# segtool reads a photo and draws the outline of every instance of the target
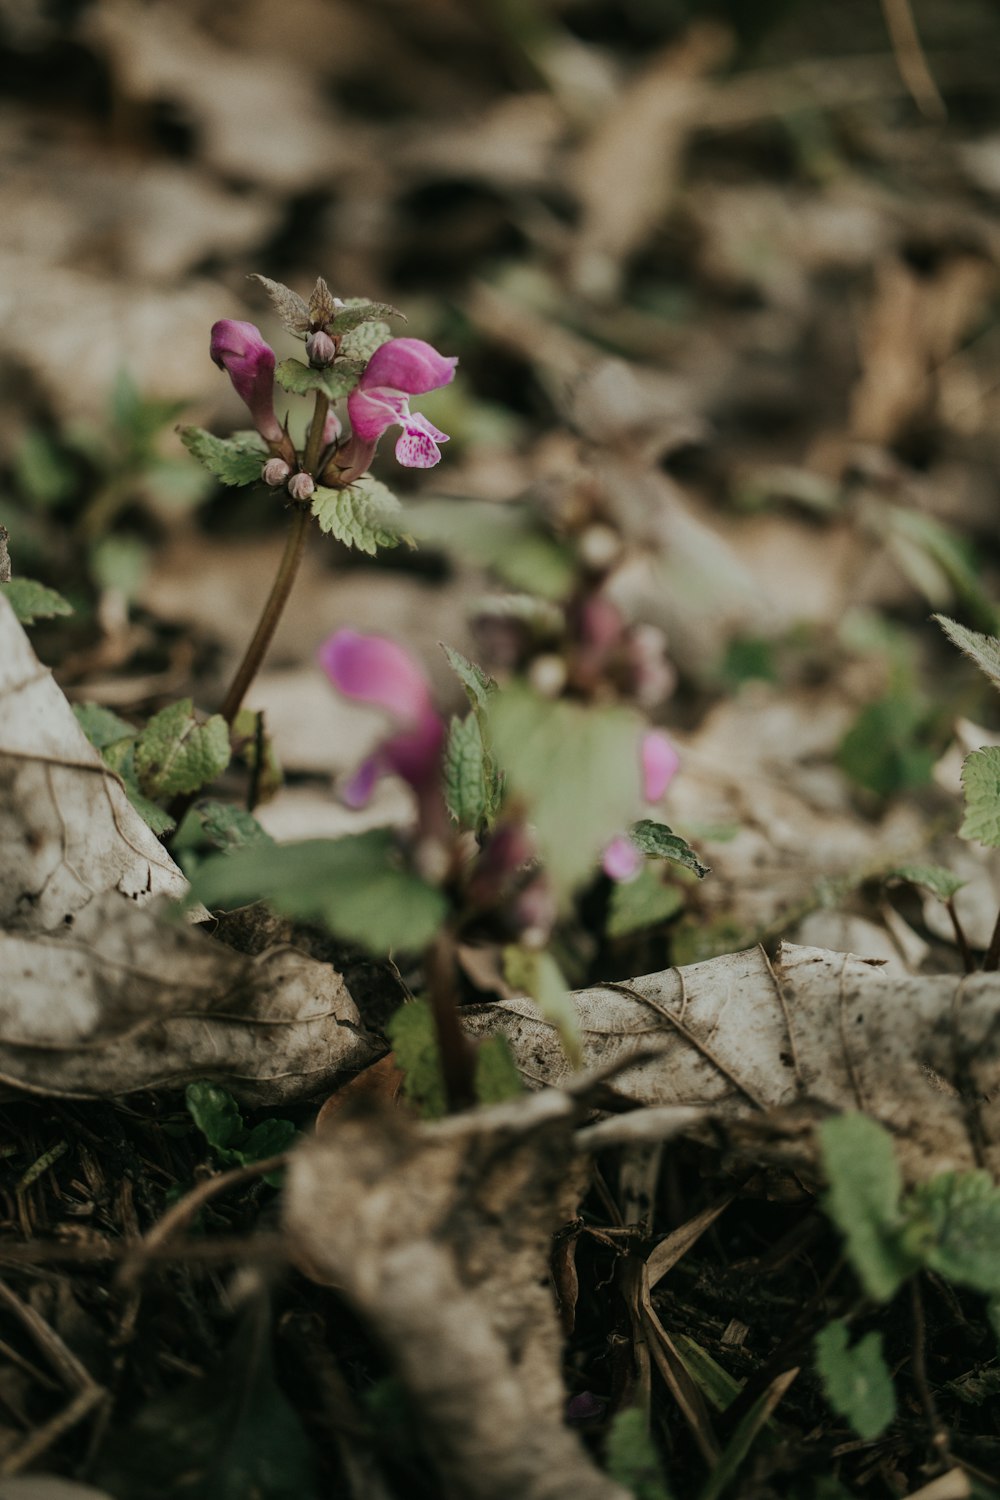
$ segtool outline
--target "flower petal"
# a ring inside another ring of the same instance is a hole
[[[384,707],[408,725],[418,725],[431,707],[430,692],[421,668],[400,645],[389,639],[375,635],[364,635],[349,629],[343,629],[328,639],[320,649],[319,660],[334,686],[347,697]]]
[[[642,867],[643,856],[626,834],[616,835],[605,848],[602,858],[602,869],[607,876],[618,883],[626,883],[636,879]]]
[[[440,462],[441,455],[438,444],[449,440],[449,436],[438,429],[421,414],[415,413],[408,416],[402,423],[403,431],[396,444],[395,453],[398,462],[404,467],[429,468]]]
[[[385,387],[412,395],[421,394],[437,389],[452,381],[457,363],[457,357],[442,356],[429,344],[421,340],[409,338],[396,338],[388,341],[375,350],[361,378],[360,386],[362,390]]]
[[[353,433],[363,442],[376,442],[389,426],[396,424],[409,417],[408,400],[404,393],[384,388],[363,389],[359,386],[349,394],[347,405]]]
[[[356,809],[366,806],[370,800],[376,783],[382,770],[382,763],[379,755],[374,755],[367,758],[340,789],[340,799],[349,808]]]
[[[275,355],[254,324],[242,321],[225,319],[216,322],[211,329],[210,354],[214,362],[228,373],[236,392],[248,407],[256,429],[269,441],[280,441],[283,432],[274,412],[273,401]]]
[[[680,758],[676,749],[666,734],[661,731],[650,731],[643,736],[641,752],[644,797],[647,802],[656,803],[661,799],[679,767]]]

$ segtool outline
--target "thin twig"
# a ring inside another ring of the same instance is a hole
[[[970,975],[975,969],[975,962],[965,933],[958,916],[954,901],[954,896],[950,896],[945,903],[950,918],[962,961],[965,973]]]
[[[927,1375],[926,1362],[926,1326],[919,1276],[914,1276],[911,1282],[911,1303],[913,1326],[912,1372],[918,1395],[930,1433],[930,1441],[943,1465],[951,1462],[949,1434],[939,1415]]]
[[[947,118],[947,109],[928,64],[916,25],[909,0],[882,0],[882,9],[900,75],[917,107],[926,118],[941,121]]]
[[[1000,968],[1000,910],[998,912],[989,946],[983,961],[982,968],[984,972],[993,972]]]
[[[455,980],[454,936],[445,928],[428,946],[425,956],[425,977],[434,1020],[448,1107],[454,1113],[475,1104],[474,1054],[459,1020]]]

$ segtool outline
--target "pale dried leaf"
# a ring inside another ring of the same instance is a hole
[[[654,1054],[616,1077],[616,1088],[645,1106],[695,1106],[721,1121],[743,1148],[808,1167],[813,1157],[811,1124],[832,1109],[862,1110],[893,1132],[902,1171],[913,1182],[943,1171],[985,1166],[1000,1174],[1000,977],[995,975],[913,977],[887,974],[881,965],[846,954],[785,945],[774,969],[759,948],[640,978],[620,986],[598,986],[575,994],[586,1068],[624,1068],[630,1055]],[[557,1086],[570,1070],[556,1033],[528,1000],[517,999],[466,1012],[466,1026],[476,1035],[504,1035],[528,1083]]]
[[[139,903],[156,894],[182,896],[187,885],[176,865],[129,803],[122,786],[87,739],[48,669],[40,664],[6,600],[0,599],[0,849],[0,922],[17,928],[51,930],[70,923],[95,897],[112,890]]]
[[[54,933],[0,932],[0,971],[5,975],[0,1004],[0,1082],[17,1091],[76,1098],[108,1097],[205,1078],[217,1081],[247,1104],[275,1105],[311,1094],[329,1083],[339,1071],[361,1068],[377,1054],[342,978],[335,969],[289,946],[269,947],[252,959],[165,914],[137,909],[112,891],[87,905],[70,927]]]
[[[286,1226],[302,1263],[338,1288],[378,1337],[404,1386],[445,1495],[480,1500],[625,1500],[626,1492],[598,1471],[564,1421],[565,1393],[560,1376],[561,1335],[547,1283],[552,1233],[576,1212],[581,1182],[572,1128],[579,1109],[568,1096],[550,1090],[541,1096],[425,1124],[386,1109],[359,1109],[334,1117],[323,1136],[294,1153],[285,1194]]]

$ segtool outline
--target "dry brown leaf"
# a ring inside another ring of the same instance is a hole
[[[336,1119],[328,1131],[293,1154],[284,1200],[286,1224],[296,1255],[336,1285],[386,1348],[404,1385],[447,1500],[627,1500],[626,1492],[597,1470],[564,1420],[565,1394],[560,1376],[561,1333],[547,1282],[552,1233],[575,1214],[579,1186],[573,1128],[579,1107],[567,1095],[550,1090],[541,1096],[428,1124],[385,1109],[364,1109]]]
[[[774,968],[759,948],[640,978],[620,986],[597,986],[574,995],[588,1069],[623,1068],[630,1055],[654,1054],[616,1076],[616,1089],[646,1106],[695,1106],[720,1123],[739,1149],[806,1167],[812,1162],[812,1124],[831,1110],[854,1109],[868,1113],[893,1132],[902,1169],[912,1182],[939,1172],[984,1166],[1000,1174],[1000,976],[992,975],[913,977],[887,974],[881,965],[843,953],[785,945]],[[528,1083],[558,1086],[570,1071],[555,1030],[526,999],[519,999],[467,1011],[466,1027],[477,1036],[504,1035]]]
[[[581,221],[570,274],[575,289],[588,296],[609,301],[618,293],[622,266],[629,254],[640,246],[665,210],[676,188],[684,152],[694,127],[705,75],[722,63],[731,48],[731,34],[715,23],[694,24],[678,44],[662,52],[629,84],[611,112],[584,144],[574,165],[573,178],[581,204]]]

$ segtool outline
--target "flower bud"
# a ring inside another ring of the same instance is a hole
[[[324,367],[330,365],[336,357],[337,345],[333,338],[323,330],[318,330],[310,335],[306,342],[306,351],[309,363],[312,367]]]
[[[598,572],[603,572],[612,566],[619,558],[623,550],[623,543],[620,534],[608,525],[601,523],[594,523],[586,528],[579,540],[580,555],[586,566]]]
[[[314,478],[305,472],[298,472],[292,476],[288,483],[288,491],[294,501],[304,502],[311,498],[316,488]]]
[[[545,653],[535,658],[529,669],[529,679],[533,688],[543,698],[556,699],[562,692],[567,680],[567,667],[562,658],[552,653]]]
[[[262,471],[262,480],[272,488],[283,486],[291,473],[291,467],[282,459],[273,457],[264,464]]]

